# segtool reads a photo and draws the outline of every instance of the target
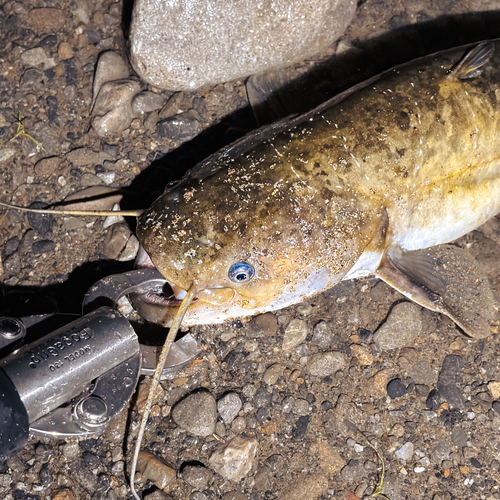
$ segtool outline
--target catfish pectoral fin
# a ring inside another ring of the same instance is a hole
[[[375,274],[387,283],[415,302],[433,311],[447,315],[471,338],[483,338],[492,334],[491,323],[498,319],[498,307],[487,278],[480,270],[477,262],[463,249],[450,245],[442,245],[424,250],[406,252],[395,246],[389,248]]]

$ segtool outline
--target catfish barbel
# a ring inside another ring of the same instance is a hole
[[[251,134],[215,154],[190,171],[180,183],[167,190],[138,220],[137,235],[147,254],[164,277],[182,292],[195,282],[199,291],[184,318],[184,325],[223,322],[293,305],[334,286],[339,281],[374,274],[421,306],[449,315],[468,335],[479,337],[491,334],[487,318],[468,303],[464,314],[448,297],[463,279],[445,273],[447,257],[458,257],[464,268],[472,261],[458,247],[445,247],[445,261],[430,248],[451,242],[481,225],[500,211],[500,41],[481,43],[467,52],[463,47],[429,56],[394,69],[335,98],[306,115],[288,118]],[[176,311],[165,302],[153,314],[158,321],[168,325]],[[474,280],[484,287],[485,279]]]

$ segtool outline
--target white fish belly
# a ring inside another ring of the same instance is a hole
[[[454,186],[447,183],[444,189],[414,197],[404,210],[399,210],[396,206],[388,209],[390,230],[389,235],[390,239],[405,250],[410,251],[428,248],[432,246],[449,243],[477,228],[486,221],[500,212],[500,163],[497,169],[498,177],[467,186]]]

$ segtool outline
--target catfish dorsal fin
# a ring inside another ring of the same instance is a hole
[[[487,63],[488,63],[492,56],[494,51],[494,44],[490,42],[488,43],[482,43],[477,46],[468,52],[452,70],[448,78],[460,80],[473,78],[479,76]]]

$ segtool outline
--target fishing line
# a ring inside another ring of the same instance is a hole
[[[164,344],[155,370],[141,422],[131,465],[130,478],[130,488],[136,500],[141,500],[136,491],[134,485],[134,481],[140,449],[150,412],[155,399],[156,393],[164,367],[167,358],[186,311],[195,295],[199,290],[193,283],[187,291],[187,293],[180,306],[174,319]]]

